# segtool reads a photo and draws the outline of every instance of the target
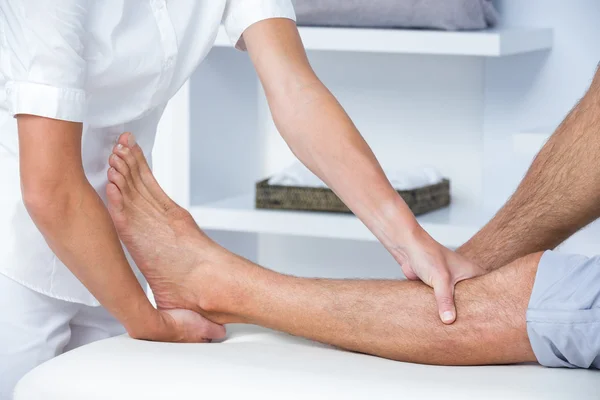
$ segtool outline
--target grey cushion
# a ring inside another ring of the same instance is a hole
[[[490,0],[294,0],[298,25],[313,26],[381,27],[386,28],[421,28],[447,30],[471,30],[484,29],[495,25],[497,18],[497,13]]]

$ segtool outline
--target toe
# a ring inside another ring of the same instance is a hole
[[[112,152],[125,162],[123,168],[128,170],[121,173],[127,174],[126,177],[134,188],[156,208],[163,211],[167,211],[177,206],[162,189],[156,180],[149,166],[142,149],[137,143],[133,134],[126,132],[119,137],[118,142]],[[117,166],[114,167],[121,171]]]
[[[143,181],[140,174],[140,169],[137,158],[134,154],[134,152],[139,150],[141,153],[141,148],[136,143],[133,135],[129,133],[125,133],[119,139],[119,143],[113,148],[113,153],[119,156],[127,165],[129,172],[131,181],[137,190],[144,195],[148,192],[144,187]],[[124,144],[123,142],[128,142],[128,144]],[[146,163],[144,158],[144,165]]]
[[[148,202],[156,209],[160,211],[160,207],[155,203],[153,196],[149,191],[141,177],[137,161],[131,149],[118,143],[113,150],[113,156],[109,162],[115,163],[114,167],[120,171],[125,177],[133,193],[136,192]]]
[[[145,198],[148,193],[160,206],[162,209],[166,211],[172,208],[176,205],[162,189],[156,180],[145,157],[142,149],[137,143],[133,134],[126,132],[119,137],[117,146],[115,148],[115,154],[123,158],[128,168],[131,175],[131,180],[137,189]]]
[[[151,172],[151,170],[146,159],[144,154],[143,151],[139,145],[136,145],[130,148],[130,149],[133,156],[140,171],[140,172],[144,172],[146,171]]]
[[[129,193],[130,189],[127,180],[121,173],[111,166],[108,170],[107,175],[109,181],[116,186],[122,195]]]
[[[122,159],[116,154],[113,153],[109,158],[109,165],[114,168],[118,172],[131,184],[131,176],[129,168],[126,162]]]
[[[175,206],[175,202],[164,192],[154,176],[140,147],[136,145],[131,151],[136,160],[141,180],[145,187],[151,195],[162,207],[165,211]]]
[[[123,211],[124,207],[124,199],[122,194],[117,185],[111,182],[107,185],[106,190],[109,210],[119,212]]]
[[[122,134],[121,134],[117,140],[117,143],[129,148],[133,148],[136,144],[136,140],[134,135],[130,132],[126,132]]]
[[[119,143],[113,149],[113,154],[117,155],[121,159],[126,163],[129,170],[132,175],[134,174],[137,169],[137,160],[133,155],[131,149]]]
[[[135,137],[132,133],[126,132],[119,137],[116,148],[117,154],[126,156],[125,160],[130,168],[133,177],[135,180],[141,171],[150,171],[150,169],[141,148],[137,143]]]
[[[138,168],[136,159],[133,154],[132,149],[135,147],[139,147],[136,143],[135,136],[129,132],[124,132],[119,138],[113,152],[118,155],[126,162],[133,174]]]

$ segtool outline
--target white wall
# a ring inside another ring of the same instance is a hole
[[[507,57],[487,60],[485,82],[485,142],[489,150],[486,154],[487,166],[485,185],[487,203],[495,207],[500,206],[514,186],[514,180],[505,180],[506,154],[511,154],[510,134],[539,127],[555,128],[585,91],[600,60],[600,2],[596,0],[576,0],[572,1],[556,0],[498,0],[497,5],[501,13],[501,26],[512,26],[551,27],[554,31],[554,44],[551,52],[541,52],[515,57]]]
[[[512,26],[551,27],[554,31],[554,45],[551,52],[534,53],[522,56],[487,60],[485,82],[485,144],[486,148],[484,182],[485,201],[488,208],[497,209],[513,191],[525,170],[520,157],[512,152],[511,133],[542,127],[555,128],[587,89],[600,58],[600,0],[498,0],[497,5],[501,13],[501,26]],[[600,247],[596,238],[600,230],[593,226],[591,231],[569,242],[562,250],[592,254],[600,253]]]

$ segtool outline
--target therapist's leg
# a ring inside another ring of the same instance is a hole
[[[77,305],[48,297],[32,290],[0,274],[0,400],[12,399],[12,391],[18,380],[31,370],[40,364],[62,353],[64,347],[69,341],[71,334],[69,322],[77,310]]]
[[[126,331],[122,324],[115,318],[103,307],[81,306],[77,313],[70,322],[71,334],[71,338],[63,350],[66,352],[87,344],[97,341],[126,333]]]
[[[485,276],[461,283],[455,288],[459,319],[451,326],[443,325],[437,316],[434,297],[430,288],[418,282],[390,281],[304,279],[282,275],[260,267],[228,252],[210,240],[198,229],[190,215],[171,201],[162,191],[154,179],[138,145],[130,150],[123,146],[114,150],[120,157],[111,157],[110,184],[107,188],[109,208],[118,232],[152,287],[159,307],[193,309],[220,323],[239,322],[254,323],[352,350],[397,360],[425,363],[455,365],[490,364],[535,361],[527,336],[525,315],[540,255],[528,256]]]

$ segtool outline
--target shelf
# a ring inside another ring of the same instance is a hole
[[[214,203],[191,207],[190,211],[200,226],[204,229],[275,234],[298,236],[374,241],[377,240],[364,225],[353,215],[343,214],[290,211],[258,210],[254,208],[254,195],[249,195],[225,199]],[[466,241],[483,226],[487,219],[480,213],[474,212],[472,207],[453,206],[423,215],[418,218],[422,226],[438,241],[447,247],[458,247]]]
[[[552,48],[553,36],[552,29],[528,28],[513,28],[509,29],[455,32],[424,30],[336,28],[318,27],[298,27],[306,50],[347,51],[362,52],[416,54],[477,56],[490,57],[497,57],[531,52]],[[223,47],[232,47],[223,27],[221,27],[214,46]]]

